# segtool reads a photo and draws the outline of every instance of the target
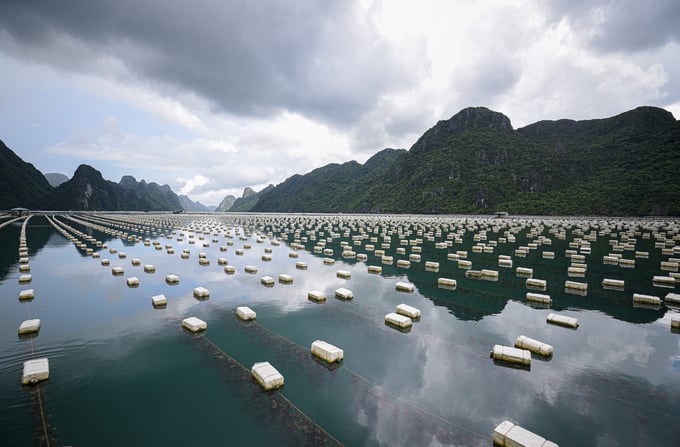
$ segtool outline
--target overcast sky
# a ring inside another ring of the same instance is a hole
[[[164,184],[203,203],[216,205],[228,193],[238,197],[246,185],[258,190],[330,162],[363,161],[385,147],[408,149],[426,129],[466,107],[482,105],[508,115],[515,129],[542,119],[585,119],[609,117],[643,104],[664,107],[680,119],[680,0],[453,1],[343,0],[1,0],[0,5],[0,139],[43,172],[60,172],[70,176],[81,162],[92,165],[114,182],[125,174]]]

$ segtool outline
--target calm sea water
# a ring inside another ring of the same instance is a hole
[[[469,217],[290,215],[117,215],[75,215],[89,224],[57,216],[58,220],[106,245],[107,249],[87,241],[99,260],[70,242],[42,216],[32,217],[26,227],[31,284],[18,284],[20,221],[0,229],[0,440],[3,446],[293,445],[490,446],[494,427],[505,418],[563,446],[626,446],[677,445],[680,434],[680,336],[671,330],[671,317],[680,318],[673,307],[634,307],[633,293],[663,296],[678,289],[654,286],[652,276],[675,273],[661,270],[661,261],[680,258],[674,248],[680,226],[676,221],[608,219],[486,219]],[[555,355],[547,360],[533,354],[530,369],[495,363],[488,356],[494,344],[511,345],[520,334],[554,345]],[[257,361],[269,361],[286,377],[280,391],[263,392],[250,376],[250,367]],[[533,267],[533,277],[547,280],[551,307],[529,305],[525,278],[515,274],[515,267]],[[384,316],[402,302],[420,309],[423,315],[406,334],[384,324]],[[35,357],[49,357],[51,378],[37,386],[21,386],[22,362]],[[344,362],[331,368],[310,355],[310,344],[321,339],[344,349]],[[465,250],[473,268],[499,271],[497,282],[470,278],[446,255]],[[181,329],[181,320],[191,315],[206,320],[209,330],[196,336]],[[545,323],[550,312],[579,318],[577,331]],[[18,338],[18,324],[29,318],[42,319],[39,336]],[[585,277],[569,277],[570,249],[585,256]],[[235,317],[235,307],[245,304],[257,312],[257,321],[244,324]],[[636,261],[634,269],[603,263],[603,256],[613,254]],[[261,277],[292,274],[294,283],[264,287]],[[569,293],[563,286],[566,280],[588,283],[586,295]],[[603,278],[625,279],[624,290],[607,290],[601,285]],[[350,288],[355,299],[345,302],[333,297],[337,287]],[[318,305],[306,298],[309,290],[325,291],[327,301]],[[366,262],[342,256],[343,244],[368,257]],[[458,280],[456,291],[436,287],[441,276]],[[151,296],[163,293],[169,300],[166,308],[153,309]],[[200,285],[211,291],[208,300],[196,300],[191,292]],[[413,294],[394,290],[398,280],[416,285]],[[396,264],[415,252],[422,256],[407,269]],[[19,302],[19,292],[30,287],[36,291],[34,300]],[[499,254],[512,256],[513,268],[498,267]],[[383,264],[375,249],[395,257],[392,265]],[[313,253],[321,240],[334,254]],[[165,283],[167,273],[179,275],[179,285]],[[426,270],[425,261],[439,262],[439,272]],[[126,278],[139,277],[140,287],[128,288]],[[367,265],[382,266],[382,274],[367,273]],[[226,274],[220,258],[235,268],[235,274]],[[351,272],[350,280],[336,277],[338,269]],[[124,275],[112,276],[113,266],[124,266]],[[526,257],[516,256],[516,248],[528,247]],[[144,264],[154,264],[156,273],[144,273]],[[199,253],[204,253],[210,265],[199,265]],[[245,273],[245,265],[257,266],[257,274]],[[543,259],[543,251],[555,252],[555,259]],[[188,260],[179,257],[184,248],[191,251]],[[493,247],[474,253],[473,245]],[[296,262],[306,262],[307,270],[296,269]],[[435,244],[448,241],[451,245],[437,249]],[[101,266],[101,258],[110,259],[110,266]]]

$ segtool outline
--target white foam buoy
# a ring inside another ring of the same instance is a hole
[[[37,382],[49,379],[49,362],[47,358],[39,358],[37,359],[29,360],[24,362],[23,367],[22,384],[24,385],[37,383]]]
[[[587,291],[588,284],[583,282],[569,281],[565,281],[565,289],[569,289],[581,291]]]
[[[457,282],[455,279],[447,278],[438,278],[438,287],[445,288],[455,289],[457,286]]]
[[[396,313],[406,316],[412,319],[419,319],[421,316],[421,311],[414,307],[401,303],[396,308]]]
[[[254,311],[250,308],[246,306],[239,306],[236,310],[236,315],[242,320],[255,320],[256,318],[256,312]]]
[[[348,279],[351,278],[351,272],[346,270],[340,270],[336,272],[336,277],[344,279]]]
[[[377,274],[381,274],[382,272],[382,267],[380,266],[369,265],[368,267],[367,265],[367,271],[368,273]]]
[[[650,295],[634,293],[633,296],[633,302],[650,305],[657,306],[661,304],[661,300],[660,297]]]
[[[298,262],[296,262],[295,265],[296,269],[302,270],[306,270],[308,268],[308,264],[304,262],[300,261]]]
[[[498,425],[494,430],[493,437],[493,444],[502,447],[558,447],[558,445],[509,421],[505,420]]]
[[[344,353],[343,349],[337,347],[331,344],[324,341],[319,340],[315,340],[311,346],[311,353],[317,357],[322,359],[329,363],[332,363],[342,361],[344,357]]]
[[[209,290],[203,287],[200,286],[193,289],[193,296],[197,298],[205,298],[209,297]]]
[[[22,274],[21,276],[20,274],[18,281],[20,284],[24,284],[29,283],[32,281],[32,275],[30,274]]]
[[[673,293],[669,293],[665,296],[664,301],[667,304],[677,305],[680,305],[680,294]]]
[[[578,321],[576,318],[566,316],[558,314],[550,313],[547,317],[547,322],[550,323],[563,326],[572,328],[576,328],[579,326]]]
[[[538,289],[545,290],[547,286],[547,281],[545,280],[533,278],[527,278],[526,281],[526,287],[529,288],[533,288]]]
[[[204,321],[196,317],[187,317],[182,322],[182,326],[188,330],[194,333],[207,329],[207,323]]]
[[[39,332],[41,324],[40,319],[29,319],[31,320],[26,320],[21,323],[18,330],[18,334],[21,335],[35,333]]]
[[[398,291],[404,292],[408,292],[410,293],[415,291],[415,285],[407,282],[400,281],[395,284],[395,289]]]
[[[552,299],[549,295],[530,292],[526,292],[526,297],[527,301],[540,303],[543,304],[548,304],[548,305],[552,303]]]
[[[179,277],[176,275],[172,274],[168,274],[165,278],[166,283],[171,284],[178,284],[179,282]]]
[[[263,389],[268,390],[277,389],[284,385],[284,377],[268,362],[256,362],[251,369],[251,374],[262,387]]]
[[[273,286],[275,283],[275,281],[273,277],[269,276],[263,276],[260,281],[262,285],[264,285],[268,287]]]
[[[126,280],[128,287],[138,287],[139,285],[139,279],[136,277],[130,277]]]
[[[602,280],[602,284],[603,288],[610,289],[619,289],[621,290],[625,288],[625,281],[623,280],[613,279],[609,278],[605,278]]]
[[[493,349],[490,353],[490,357],[495,360],[499,360],[517,364],[529,366],[531,362],[531,355],[529,350],[506,346],[498,345],[494,345]]]
[[[335,290],[335,296],[339,298],[344,300],[348,300],[353,299],[353,294],[351,290],[342,287]]]
[[[152,296],[152,304],[154,307],[166,305],[167,303],[166,297],[162,294],[158,295]]]
[[[554,351],[553,346],[539,341],[523,335],[520,335],[515,342],[515,348],[525,349],[537,354],[545,356],[552,356]]]
[[[247,265],[244,267],[244,271],[247,273],[257,273],[258,269],[256,266],[251,265]]]
[[[292,284],[293,282],[293,276],[288,274],[279,274],[278,279],[279,283],[286,284]]]
[[[34,293],[34,289],[26,289],[19,292],[19,299],[20,301],[27,300],[31,300],[33,299],[35,295]]]
[[[385,322],[392,325],[402,328],[406,328],[411,327],[413,321],[409,317],[395,313],[388,313],[385,317]]]
[[[322,302],[326,301],[326,297],[325,293],[315,290],[313,290],[308,292],[308,299],[309,299],[316,302]]]
[[[119,276],[117,275],[122,275],[124,272],[124,268],[119,266],[117,267],[113,267],[112,270],[112,275]]]

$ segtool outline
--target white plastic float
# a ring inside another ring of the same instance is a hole
[[[39,332],[41,324],[40,319],[29,319],[31,320],[26,320],[21,323],[18,330],[18,334],[21,335],[35,333]]]
[[[284,385],[284,377],[268,362],[257,362],[252,366],[251,371],[252,376],[253,376],[263,389],[267,390],[277,389]]]
[[[35,296],[34,289],[25,289],[20,292],[18,297],[20,301],[28,300],[32,300]]]
[[[661,300],[660,297],[656,296],[635,293],[633,296],[633,302],[641,304],[657,306],[661,304]]]
[[[505,420],[498,425],[494,430],[493,437],[493,444],[502,447],[558,447],[558,445],[509,421]]]
[[[193,289],[193,296],[197,298],[205,298],[209,297],[209,290],[203,287],[200,287],[200,286]]]
[[[513,347],[498,345],[494,345],[493,349],[490,353],[490,357],[495,360],[499,360],[517,364],[529,366],[531,362],[531,355],[529,350],[525,349],[520,349]]]
[[[421,311],[414,307],[410,306],[406,304],[399,304],[396,308],[396,313],[406,316],[412,319],[419,319],[421,316]]]
[[[23,366],[22,385],[34,384],[40,381],[49,379],[49,362],[47,358],[39,358],[37,359],[29,360],[24,362]]]
[[[293,276],[288,274],[279,274],[278,278],[278,282],[284,284],[292,284],[293,282]]]
[[[525,349],[537,354],[545,356],[552,356],[554,351],[553,346],[539,341],[523,335],[520,335],[515,342],[515,348]]]
[[[250,308],[246,306],[239,306],[236,310],[236,315],[242,320],[248,321],[249,320],[255,320],[256,318],[256,312],[254,311]]]
[[[166,283],[171,284],[178,284],[179,282],[179,278],[177,275],[173,274],[167,274],[165,278]]]
[[[342,361],[344,357],[344,353],[343,349],[337,347],[329,343],[319,340],[317,340],[312,343],[311,348],[311,353],[317,357],[329,363],[332,363]]]
[[[547,322],[558,325],[573,328],[578,328],[579,324],[577,319],[575,318],[553,313],[550,313],[547,318]]]
[[[308,292],[308,299],[309,299],[315,302],[322,302],[326,301],[326,296],[323,292],[315,290],[313,290]]]
[[[388,313],[385,317],[385,322],[392,325],[396,326],[400,328],[408,328],[412,326],[412,321],[409,317],[395,313]]]
[[[395,288],[397,291],[408,292],[410,293],[415,291],[415,285],[406,282],[400,281],[395,284]]]
[[[158,295],[152,296],[152,304],[154,307],[163,306],[167,304],[167,300],[165,296],[162,294]]]
[[[353,298],[353,294],[351,290],[342,287],[335,290],[335,296],[341,299],[345,300],[349,300]]]
[[[526,297],[527,301],[539,303],[544,304],[548,304],[548,305],[552,303],[551,297],[549,295],[530,292],[526,292]]]
[[[204,321],[196,317],[187,317],[182,322],[182,326],[188,330],[194,333],[207,329],[207,323]]]

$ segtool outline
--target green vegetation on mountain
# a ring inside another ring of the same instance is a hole
[[[233,204],[228,211],[233,212],[248,212],[253,210],[262,196],[264,194],[275,188],[271,184],[259,192],[255,192],[252,188],[248,187],[245,188],[242,197],[235,200]]]
[[[408,151],[382,151],[362,166],[355,162],[328,165],[306,174],[292,177],[260,197],[253,211],[326,212],[462,213],[490,213],[500,209],[515,214],[638,215],[680,215],[680,125],[668,111],[652,107],[641,107],[611,118],[582,121],[542,121],[514,131],[507,116],[481,107],[466,109],[429,129]]]
[[[4,142],[0,141],[0,209],[9,209],[17,207],[36,209],[43,209],[51,205],[52,188],[42,173],[31,164],[24,161],[6,146]]]
[[[217,212],[226,212],[230,210],[237,198],[232,195],[227,195],[220,203],[215,210]]]
[[[143,180],[138,183],[133,176],[124,176],[119,184],[104,179],[99,171],[85,164],[78,167],[71,179],[59,185],[55,190],[55,198],[53,208],[71,210],[97,210],[118,211],[122,210],[151,211],[174,210],[182,209],[177,196],[167,185],[159,185],[155,183],[147,183]]]

